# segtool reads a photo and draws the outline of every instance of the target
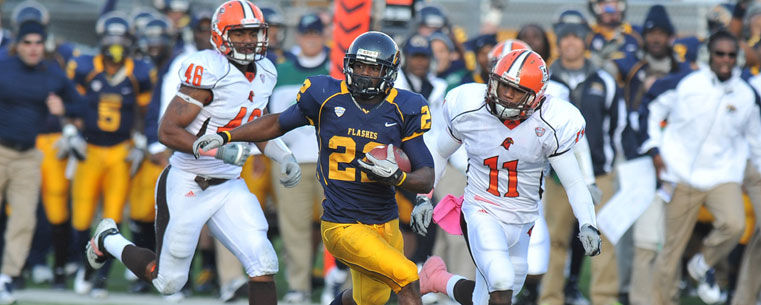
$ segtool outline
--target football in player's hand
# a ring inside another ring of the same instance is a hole
[[[410,161],[408,157],[404,151],[398,147],[394,146],[393,148],[395,160],[400,169],[405,172],[411,172],[411,165]],[[382,145],[374,148],[366,154],[370,154],[377,159],[381,160],[385,160],[387,157],[387,153],[388,149],[386,145]]]

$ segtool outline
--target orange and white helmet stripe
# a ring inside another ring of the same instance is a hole
[[[212,17],[212,34],[210,40],[212,44],[219,52],[225,55],[230,59],[239,63],[244,64],[261,59],[265,56],[267,47],[267,25],[263,14],[259,8],[251,2],[244,0],[232,0],[226,2],[219,6]],[[229,40],[228,33],[231,30],[239,29],[254,28],[260,29],[257,35],[256,51],[251,54],[246,54],[238,52]]]

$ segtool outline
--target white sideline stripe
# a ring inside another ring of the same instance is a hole
[[[93,298],[87,295],[79,295],[70,290],[66,290],[60,291],[56,290],[31,288],[33,289],[14,290],[13,294],[17,300],[17,305],[32,304],[64,304],[68,305],[73,304],[124,305],[162,305],[175,304],[169,302],[159,295],[154,293],[148,294],[132,294],[121,292],[109,292],[108,298],[100,299]],[[184,305],[231,304],[248,305],[248,300],[240,298],[232,303],[224,303],[215,297],[205,296],[191,296],[177,303]],[[304,304],[288,304],[291,305],[319,305],[319,303],[306,303]]]

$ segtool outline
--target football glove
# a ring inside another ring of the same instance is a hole
[[[293,153],[285,158],[280,164],[281,170],[281,176],[280,181],[282,185],[288,188],[294,187],[300,182],[302,174],[301,169],[295,158]]]
[[[209,151],[215,148],[218,148],[225,144],[223,138],[218,134],[206,134],[195,140],[193,144],[192,149],[194,155],[197,160],[202,153],[198,150],[201,149],[205,151]]]
[[[578,237],[582,244],[585,251],[585,255],[590,256],[595,256],[600,254],[601,244],[600,230],[589,224],[584,224],[580,230]]]
[[[370,162],[363,161],[362,159],[357,160],[361,170],[367,173],[370,179],[389,185],[397,185],[403,173],[396,162],[393,148],[393,144],[389,144],[387,148],[387,158],[384,160],[380,160],[369,154],[365,154],[365,158]]]
[[[86,158],[87,143],[82,137],[75,126],[71,124],[65,124],[62,129],[62,137],[54,144],[57,151],[56,155],[58,159],[63,159],[72,154],[77,160],[81,161]]]
[[[133,145],[128,154],[126,158],[126,161],[130,162],[130,176],[134,176],[138,171],[140,167],[146,156],[147,150],[147,139],[145,135],[141,133],[136,132],[132,134],[132,139]]]
[[[418,194],[415,201],[415,205],[412,211],[410,222],[410,226],[412,230],[420,235],[425,236],[427,233],[427,228],[430,224],[432,219],[433,213],[433,206],[431,200],[428,196],[422,194]]]
[[[238,166],[242,166],[246,161],[250,155],[250,148],[248,144],[239,142],[229,143],[220,147],[216,151],[215,158],[223,161],[224,163]]]

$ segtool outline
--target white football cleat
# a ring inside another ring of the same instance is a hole
[[[105,218],[98,225],[92,237],[86,247],[86,255],[89,266],[94,269],[100,269],[105,263],[110,256],[105,250],[103,245],[105,237],[115,234],[119,234],[119,231],[113,219]]]
[[[15,304],[16,300],[12,293],[11,289],[10,291],[11,280],[10,276],[3,274],[0,277],[0,304]]]
[[[32,282],[36,284],[40,284],[50,282],[53,280],[53,273],[50,267],[44,264],[38,264],[33,267],[31,272],[32,274]]]
[[[76,293],[81,295],[88,294],[92,291],[93,283],[84,277],[86,272],[83,265],[77,272],[75,276],[73,288]]]
[[[716,304],[721,301],[722,295],[720,288],[716,282],[715,277],[714,270],[710,269],[699,283],[697,290],[698,295],[701,300],[707,304]]]

